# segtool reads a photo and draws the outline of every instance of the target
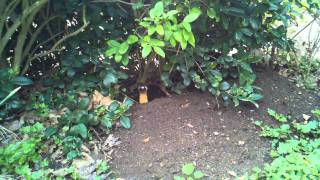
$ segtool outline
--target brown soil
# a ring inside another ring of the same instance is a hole
[[[231,176],[229,171],[233,171],[240,175],[246,172],[256,166],[260,166],[269,160],[268,153],[270,145],[267,140],[258,136],[259,130],[252,122],[258,120],[273,121],[266,116],[266,109],[271,108],[283,113],[289,113],[294,116],[301,115],[301,113],[309,113],[312,108],[320,105],[320,98],[316,96],[298,89],[285,78],[279,76],[274,72],[270,70],[257,73],[257,85],[263,89],[263,93],[265,97],[259,104],[261,108],[257,109],[250,105],[243,104],[240,108],[226,107],[220,106],[218,110],[216,99],[207,93],[195,92],[188,92],[181,95],[175,95],[170,98],[164,98],[156,99],[146,105],[136,105],[133,109],[133,128],[127,131],[123,130],[115,132],[115,136],[120,137],[122,144],[115,151],[111,165],[117,175],[128,180],[133,179],[170,179],[179,172],[182,165],[189,162],[195,162],[198,169],[202,170],[211,179],[224,179]]]

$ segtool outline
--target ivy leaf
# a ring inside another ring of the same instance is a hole
[[[70,133],[71,133],[75,135],[79,135],[83,138],[85,138],[83,139],[87,138],[88,134],[87,128],[83,123],[79,123],[81,124],[76,125],[72,127],[71,126]]]
[[[119,47],[119,53],[122,55],[126,53],[128,51],[129,47],[128,43],[126,42],[125,42],[121,43],[121,45]]]
[[[133,44],[137,42],[138,41],[138,37],[135,35],[130,35],[127,40],[128,44]]]
[[[163,58],[165,58],[165,52],[161,49],[163,48],[157,47],[153,47],[154,51]]]
[[[131,122],[129,118],[130,117],[125,116],[121,116],[120,119],[120,123],[124,128],[129,129],[131,128]]]
[[[156,28],[157,33],[161,36],[165,35],[164,34],[164,29],[162,25],[157,25]]]
[[[155,17],[159,17],[163,14],[164,10],[164,5],[162,1],[160,1],[156,3],[154,7],[154,9],[153,7],[150,11],[150,16],[153,20]]]
[[[185,164],[182,168],[183,175],[184,174],[190,176],[193,172],[195,170],[195,166],[191,163],[187,163],[189,164]]]
[[[30,78],[23,76],[19,76],[15,77],[12,81],[13,83],[17,85],[24,86],[33,84],[33,82]]]
[[[142,58],[146,58],[151,52],[152,48],[150,45],[147,45],[143,47],[142,52]]]
[[[117,83],[118,79],[117,78],[113,73],[109,72],[104,78],[103,81],[103,85],[104,83],[105,87],[109,87],[112,83]]]

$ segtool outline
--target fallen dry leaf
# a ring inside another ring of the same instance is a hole
[[[109,105],[114,101],[108,96],[103,96],[99,91],[95,90],[93,96],[91,100],[90,106],[88,108],[89,110],[100,105],[110,106]]]
[[[236,172],[232,171],[228,171],[228,174],[234,177],[238,176],[237,175]]]
[[[143,141],[144,143],[148,143],[149,142],[151,138],[149,137],[145,138]]]
[[[188,123],[187,126],[191,128],[195,127],[191,124],[189,123]]]
[[[182,103],[181,108],[186,108],[192,103],[189,102],[185,104],[183,104]]]

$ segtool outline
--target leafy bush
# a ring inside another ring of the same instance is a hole
[[[262,122],[255,123],[262,129],[261,136],[272,138],[272,147],[270,155],[273,159],[271,163],[265,164],[263,168],[254,168],[250,176],[243,177],[243,179],[314,179],[319,179],[320,175],[320,120],[316,109],[313,112],[315,116],[313,119],[303,122],[296,122],[294,121],[290,124],[283,124],[279,127],[271,127],[267,125],[262,125]],[[273,111],[271,116],[275,117]]]
[[[121,103],[117,101],[113,101],[109,106],[102,105],[89,109],[91,101],[90,97],[80,97],[78,93],[77,93],[71,91],[64,95],[59,95],[54,97],[55,100],[60,107],[58,108],[64,110],[63,114],[58,120],[58,125],[54,125],[47,128],[46,133],[47,136],[51,137],[53,136],[57,141],[58,145],[63,146],[64,152],[67,156],[67,160],[71,160],[77,157],[81,156],[80,147],[84,141],[90,138],[90,135],[88,131],[90,127],[100,126],[104,127],[107,132],[119,121],[122,127],[127,128],[127,129],[131,128],[131,124],[128,112],[129,108],[133,105],[133,101],[131,99],[127,98]],[[62,104],[60,100],[64,101]]]

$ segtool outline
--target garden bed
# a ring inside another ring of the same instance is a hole
[[[173,175],[179,173],[181,165],[190,162],[195,162],[198,168],[206,174],[214,179],[221,179],[229,177],[235,173],[240,175],[248,171],[255,166],[260,166],[265,162],[269,162],[268,153],[270,145],[266,139],[259,137],[258,128],[252,123],[256,120],[264,120],[272,122],[266,113],[267,108],[271,108],[283,113],[289,113],[294,117],[310,111],[313,108],[320,105],[320,98],[317,96],[297,88],[285,78],[281,77],[271,70],[267,70],[263,72],[257,72],[257,85],[263,89],[263,94],[265,97],[259,104],[261,108],[257,109],[251,105],[244,105],[238,108],[226,108],[220,103],[219,109],[216,99],[207,93],[194,92],[186,92],[181,95],[175,95],[172,97],[156,99],[146,105],[136,105],[133,109],[133,128],[127,131],[123,130],[115,131],[115,136],[120,138],[122,143],[115,151],[111,165],[118,176],[127,179],[172,179]]]

